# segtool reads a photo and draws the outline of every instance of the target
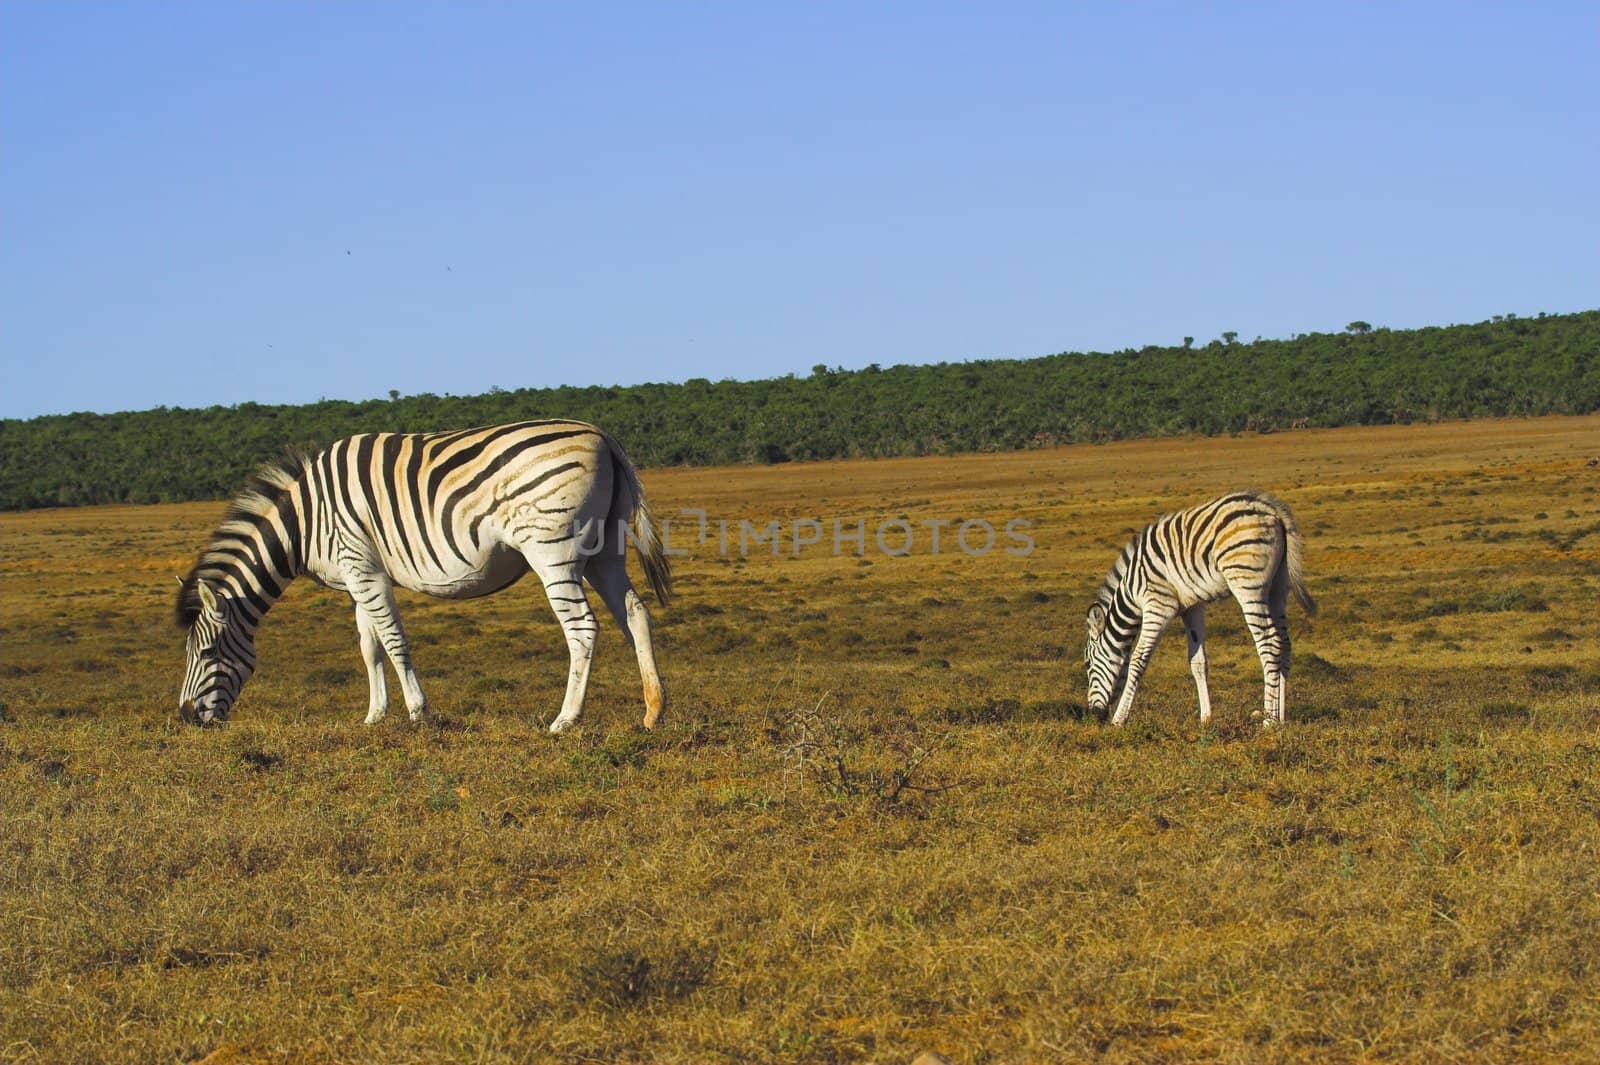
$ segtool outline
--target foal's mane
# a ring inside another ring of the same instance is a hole
[[[1109,607],[1116,591],[1125,576],[1128,569],[1137,539],[1137,536],[1126,545],[1102,583],[1092,602],[1103,607]]]

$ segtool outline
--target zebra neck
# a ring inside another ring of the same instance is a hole
[[[1104,598],[1107,621],[1107,632],[1116,646],[1125,648],[1139,629],[1143,613],[1139,595],[1140,589],[1133,586],[1143,583],[1137,571],[1131,570],[1119,575],[1121,579],[1111,586]]]
[[[209,550],[195,573],[196,577],[231,602],[234,618],[253,631],[267,612],[283,594],[288,582],[237,551],[239,545],[218,543]]]
[[[239,617],[253,628],[282,595],[290,583],[304,570],[305,521],[295,492],[284,493],[273,505],[248,516],[236,515],[223,526],[209,549],[202,557],[198,575],[214,587],[225,590],[237,605]]]

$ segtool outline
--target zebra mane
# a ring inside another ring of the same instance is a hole
[[[245,485],[231,503],[210,542],[181,584],[176,603],[175,619],[179,630],[191,629],[202,608],[197,586],[202,576],[221,576],[225,571],[222,565],[237,557],[224,548],[249,536],[269,514],[275,510],[293,485],[305,471],[311,456],[303,451],[291,449],[278,458],[264,464],[247,477]]]
[[[1136,536],[1124,548],[1094,597],[1093,603],[1109,609],[1116,591],[1120,586],[1132,563],[1132,556],[1138,541]]]

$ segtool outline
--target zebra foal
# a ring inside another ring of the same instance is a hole
[[[1232,594],[1241,606],[1264,670],[1264,724],[1281,723],[1285,719],[1291,644],[1285,612],[1290,591],[1311,616],[1317,609],[1303,582],[1303,541],[1288,507],[1265,493],[1241,490],[1189,509],[1162,516],[1136,536],[1122,552],[1088,610],[1085,658],[1091,712],[1104,717],[1114,699],[1113,725],[1124,724],[1154,648],[1168,624],[1181,614],[1187,634],[1189,662],[1198,693],[1202,723],[1211,717],[1205,650],[1204,605]]]
[[[383,719],[389,706],[384,659],[393,665],[412,721],[428,710],[393,594],[396,586],[447,598],[473,598],[501,591],[530,571],[537,575],[568,640],[569,670],[563,706],[549,728],[559,733],[581,715],[598,626],[583,584],[597,591],[635,651],[644,687],[645,727],[653,727],[666,704],[654,659],[649,615],[627,574],[623,532],[628,529],[659,601],[669,598],[671,573],[633,465],[617,443],[595,426],[569,421],[534,421],[461,431],[420,434],[372,433],[343,438],[315,455],[291,455],[258,471],[238,497],[178,591],[177,622],[186,635],[187,668],[180,695],[180,716],[196,724],[223,722],[255,667],[254,635],[262,619],[291,581],[302,574],[351,596],[369,681],[368,725]]]

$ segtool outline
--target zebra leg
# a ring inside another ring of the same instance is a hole
[[[1211,707],[1208,688],[1207,662],[1204,645],[1205,633],[1204,604],[1197,604],[1184,612],[1183,617],[1187,638],[1190,669],[1198,691],[1200,722],[1207,723],[1211,716]]]
[[[369,709],[364,723],[370,726],[379,722],[386,716],[389,701],[385,673],[384,651],[378,635],[366,612],[358,607],[356,611],[356,619],[363,658],[367,669],[369,684]]]
[[[412,663],[408,641],[399,617],[391,583],[382,572],[348,577],[347,583],[356,605],[374,639],[387,655],[398,676],[410,719],[415,723],[427,713],[427,701]],[[369,681],[373,706],[379,701],[382,684],[381,664],[374,668],[369,658]],[[368,722],[372,723],[382,717],[374,718],[369,709]],[[381,696],[385,708],[388,696],[384,691]],[[363,649],[369,636],[363,632]]]
[[[1284,720],[1290,642],[1286,620],[1281,610],[1275,612],[1269,603],[1259,602],[1245,607],[1244,614],[1262,664],[1264,679],[1264,702],[1262,714],[1263,725],[1281,724]]]
[[[1292,643],[1287,618],[1288,583],[1287,564],[1286,560],[1276,575],[1271,590],[1269,601],[1272,622],[1280,643],[1277,694],[1277,720],[1280,724],[1286,721],[1287,711],[1288,680],[1291,668]]]
[[[1171,620],[1171,615],[1155,615],[1147,614],[1142,618],[1139,634],[1129,658],[1122,694],[1111,722],[1115,726],[1121,726],[1128,717],[1140,681],[1152,654],[1166,626]]]
[[[569,675],[562,710],[549,727],[551,732],[561,732],[575,724],[582,713],[599,625],[582,584],[584,560],[579,558],[555,563],[542,562],[534,568],[542,580],[551,606],[565,633],[569,651]]]
[[[607,608],[622,630],[625,638],[635,651],[643,684],[646,709],[643,723],[646,728],[654,728],[666,704],[666,699],[655,663],[649,611],[631,584],[622,558],[604,552],[590,560],[584,576],[600,595]]]

